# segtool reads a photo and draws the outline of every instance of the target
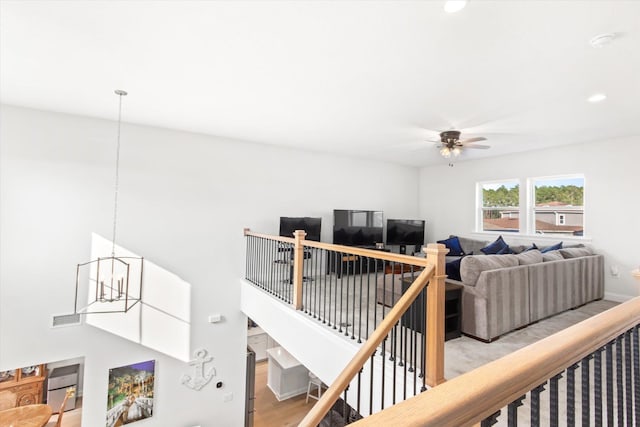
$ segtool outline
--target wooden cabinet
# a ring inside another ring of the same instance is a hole
[[[461,308],[462,286],[450,283],[446,283],[445,288],[445,341],[456,338],[461,337],[461,322],[462,312]],[[426,288],[425,294],[421,293],[416,299],[409,310],[402,315],[401,322],[402,326],[412,329],[419,333],[422,333],[425,325],[425,313],[424,309],[426,302]],[[402,280],[403,294],[411,284],[411,280]]]
[[[42,403],[43,395],[43,384],[46,374],[45,364],[26,367],[5,371],[0,371],[0,410],[19,406],[23,406]]]

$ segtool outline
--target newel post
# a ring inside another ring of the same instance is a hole
[[[446,381],[444,377],[445,301],[445,255],[450,251],[442,244],[430,243],[424,251],[429,265],[435,266],[434,276],[428,284],[427,288],[425,325],[424,329],[426,331],[426,382],[431,388]]]
[[[295,241],[294,246],[293,273],[293,305],[296,310],[302,310],[302,295],[303,273],[304,249],[302,242],[307,234],[304,230],[296,230],[294,233],[294,237]]]

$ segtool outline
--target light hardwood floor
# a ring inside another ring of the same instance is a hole
[[[273,393],[267,386],[268,361],[262,361],[256,363],[255,404],[254,427],[280,427],[297,426],[311,408],[316,401],[309,398],[309,404],[305,403],[306,398],[306,394],[304,394],[279,402]]]

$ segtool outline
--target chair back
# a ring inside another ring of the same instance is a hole
[[[69,398],[75,397],[74,396],[76,391],[75,387],[70,387],[66,389],[66,391],[65,396],[60,408],[57,421],[56,422],[55,427],[61,427],[62,423],[62,420],[66,404]]]
[[[0,393],[0,411],[12,408],[16,406],[17,401],[17,397],[15,393],[9,390],[2,390]]]

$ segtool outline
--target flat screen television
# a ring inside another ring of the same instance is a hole
[[[400,253],[406,253],[406,246],[409,245],[416,247],[416,251],[420,249],[418,247],[424,245],[425,233],[425,220],[387,219],[387,228],[386,245],[400,245]]]
[[[383,243],[383,211],[355,210],[334,210],[333,244],[337,244],[353,246],[374,246],[378,243]]]
[[[321,218],[303,217],[280,217],[280,222],[279,235],[285,237],[292,237],[295,230],[304,230],[307,234],[305,238],[307,240],[320,241],[321,231]]]

